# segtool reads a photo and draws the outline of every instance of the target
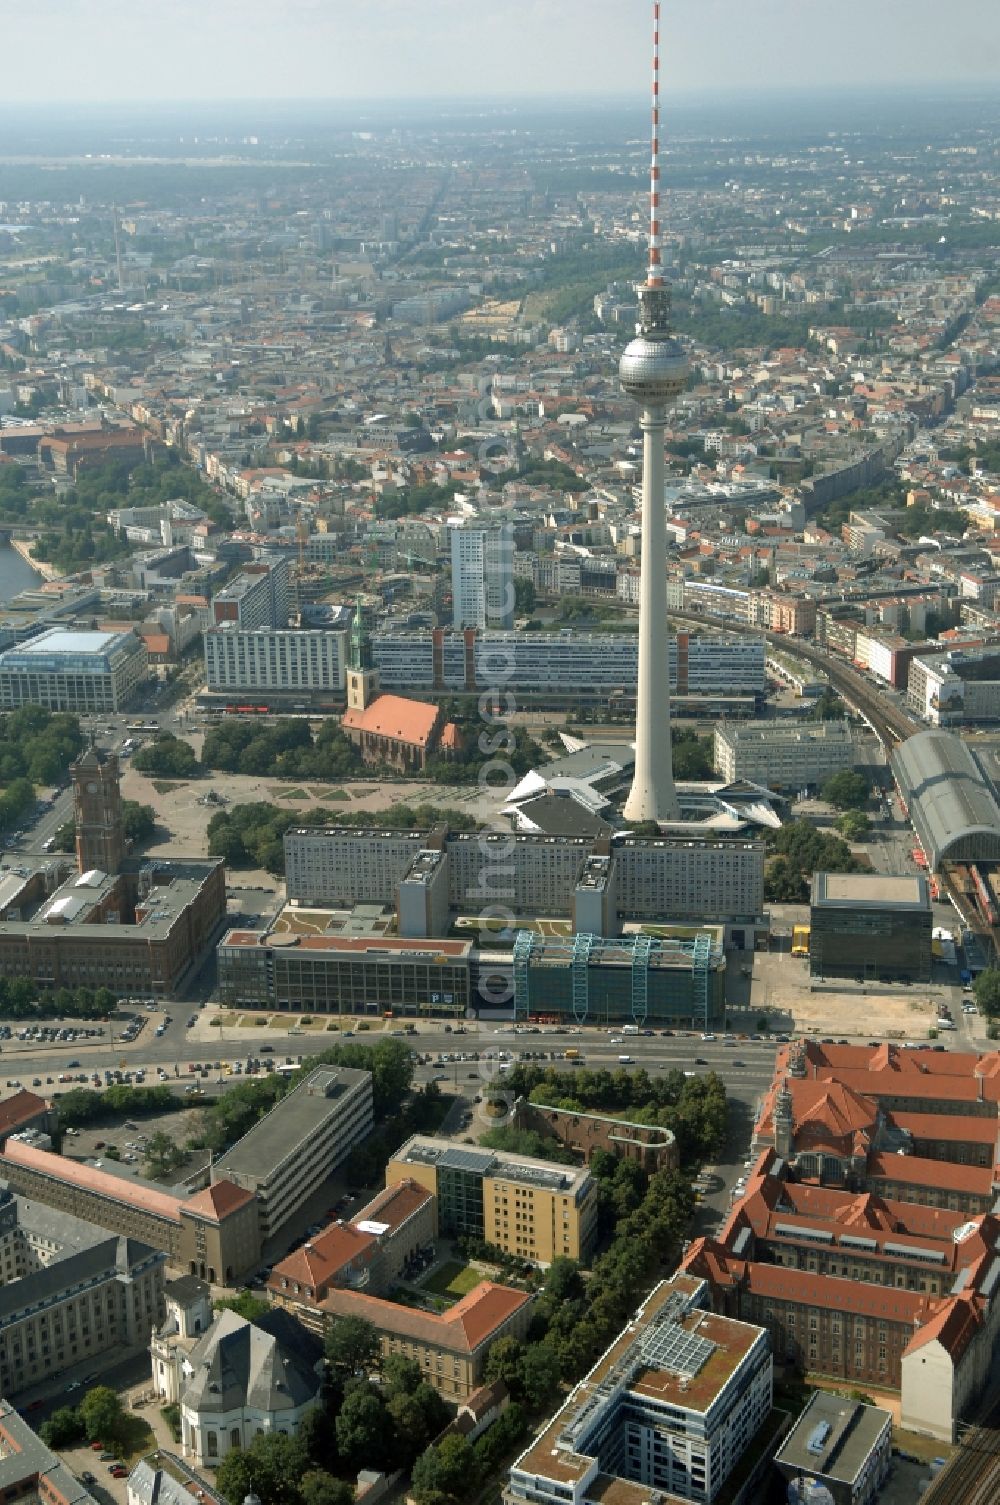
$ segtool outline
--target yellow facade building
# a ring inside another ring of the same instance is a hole
[[[543,1266],[562,1255],[577,1260],[588,1257],[597,1234],[597,1186],[587,1168],[469,1146],[427,1136],[414,1136],[396,1152],[386,1169],[386,1185],[409,1179],[425,1187],[436,1198],[436,1233],[452,1237],[467,1236],[481,1239],[511,1254]]]

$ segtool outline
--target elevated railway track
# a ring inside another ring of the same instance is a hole
[[[924,1505],[996,1505],[1000,1498],[1000,1398],[994,1390],[979,1419],[965,1434],[958,1451],[932,1482],[922,1497]]]
[[[762,631],[761,635],[770,646],[793,658],[798,658],[822,672],[848,705],[868,722],[888,754],[895,745],[920,730],[921,726],[907,711],[894,704],[856,670],[842,661],[803,641],[780,633]],[[732,632],[736,625],[732,621],[707,614],[670,610],[670,618],[688,625]]]

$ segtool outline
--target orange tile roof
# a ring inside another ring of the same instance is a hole
[[[281,1296],[288,1294],[285,1282],[307,1287],[307,1291],[293,1294],[315,1293],[312,1300],[321,1300],[348,1265],[357,1260],[370,1263],[379,1245],[374,1235],[361,1232],[349,1225],[333,1223],[299,1249],[293,1251],[273,1268],[268,1284],[269,1288]]]
[[[892,1122],[900,1128],[909,1130],[915,1139],[967,1142],[991,1146],[996,1143],[998,1130],[997,1119],[970,1115],[892,1111],[891,1116]]]
[[[395,1231],[400,1227],[416,1212],[433,1200],[432,1194],[412,1179],[404,1179],[390,1187],[386,1187],[350,1220],[354,1226],[363,1221],[374,1221],[386,1224],[390,1230]]]
[[[183,1209],[214,1220],[221,1220],[254,1200],[254,1193],[240,1187],[228,1180],[219,1180],[184,1202]]]
[[[980,1328],[982,1321],[982,1303],[980,1298],[963,1293],[919,1327],[907,1345],[907,1353],[912,1353],[934,1340],[939,1341],[954,1361],[959,1359]]]
[[[882,1316],[893,1322],[913,1324],[916,1318],[926,1319],[935,1309],[934,1299],[919,1292],[878,1284],[825,1275],[821,1276],[806,1270],[754,1261],[745,1264],[747,1287],[753,1295],[796,1304],[818,1305],[829,1311],[844,1311],[856,1315],[876,1317]]]
[[[874,1153],[869,1158],[867,1173],[868,1179],[885,1179],[895,1183],[934,1187],[944,1190],[960,1191],[988,1198],[992,1195],[993,1171],[991,1167],[976,1167],[922,1157],[880,1153]]]
[[[335,1316],[362,1316],[371,1322],[379,1331],[411,1338],[453,1352],[471,1354],[492,1338],[505,1323],[533,1299],[529,1294],[484,1281],[444,1314],[429,1313],[357,1292],[333,1289],[322,1303],[324,1310]]]
[[[0,1174],[5,1161],[47,1175],[58,1181],[95,1193],[174,1223],[179,1222],[182,1199],[138,1181],[114,1175],[12,1139],[7,1142],[0,1158]]]
[[[426,747],[432,736],[440,713],[439,706],[384,693],[363,710],[351,708],[344,712],[341,725],[346,730],[355,730],[366,734],[382,736],[417,746]]]
[[[21,1089],[0,1103],[0,1137],[16,1132],[21,1128],[46,1112],[47,1106],[44,1099],[25,1089]]]

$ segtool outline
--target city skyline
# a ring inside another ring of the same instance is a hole
[[[4,24],[9,56],[45,56],[45,70],[21,69],[6,84],[7,103],[124,102],[230,100],[370,100],[380,95],[406,99],[614,96],[633,93],[629,62],[643,44],[647,8],[643,0],[629,0],[614,16],[615,46],[608,47],[607,10],[595,0],[514,0],[493,12],[474,11],[455,0],[386,0],[378,7],[347,6],[342,0],[292,0],[278,12],[253,0],[237,9],[227,0],[205,7],[183,0],[163,11],[110,0],[100,13],[98,47],[94,13],[66,0],[43,0],[30,9],[7,15]],[[663,17],[672,41],[664,56],[664,84],[672,95],[738,90],[765,93],[781,89],[991,83],[1000,73],[1000,13],[990,0],[969,0],[960,13],[946,12],[932,0],[911,0],[903,29],[894,0],[843,0],[835,14],[791,0],[761,0],[751,8],[731,0],[680,0]]]

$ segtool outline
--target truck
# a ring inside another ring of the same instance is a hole
[[[627,1024],[623,1026],[621,1031],[622,1035],[633,1036],[638,1036],[639,1032],[639,1027],[635,1024]]]
[[[582,1056],[578,1048],[567,1048],[564,1053],[564,1059],[571,1061],[579,1060]]]

